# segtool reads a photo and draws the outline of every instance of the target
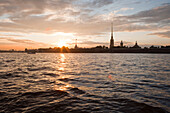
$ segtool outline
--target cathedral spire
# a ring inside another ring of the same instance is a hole
[[[110,45],[110,49],[114,47],[114,43],[113,34],[113,23],[111,23],[111,34]]]
[[[113,38],[113,23],[111,23],[111,38]]]

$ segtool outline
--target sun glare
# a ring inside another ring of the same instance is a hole
[[[60,41],[57,45],[59,46],[57,47],[62,47],[67,45],[65,41]]]

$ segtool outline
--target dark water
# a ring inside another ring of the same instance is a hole
[[[170,112],[170,55],[166,54],[85,54],[43,54],[21,54],[17,53],[13,54],[9,53],[0,53],[0,112],[5,112],[9,113],[16,112],[34,112],[32,113],[41,112],[59,112],[63,113],[68,112],[75,112],[112,113],[166,113]]]

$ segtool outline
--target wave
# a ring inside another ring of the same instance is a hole
[[[0,76],[0,78],[6,79],[10,78],[21,77],[21,75],[20,74],[10,73],[1,73]]]
[[[19,93],[14,97],[10,96],[2,98],[0,101],[0,112],[18,112],[27,111],[27,109],[34,109],[39,107],[37,106],[44,106],[44,107],[49,104],[49,103],[61,98],[65,97],[63,96],[68,96],[68,93],[64,91],[56,90],[47,90],[45,91],[31,92]]]
[[[9,62],[14,62],[16,60],[8,60],[4,61],[8,63]]]
[[[74,93],[81,94],[85,94],[85,91],[81,90],[77,88],[71,88],[70,90],[74,92]]]
[[[58,90],[49,90],[45,91],[33,92],[27,92],[22,94],[21,96],[31,97],[31,98],[35,97],[39,97],[52,96],[58,96],[56,97],[60,96],[64,96],[68,95],[68,93],[64,91]]]
[[[53,73],[52,73],[45,72],[41,74],[44,75],[48,75],[53,77],[60,76],[59,74]]]
[[[42,67],[34,68],[36,67],[32,68],[27,68],[28,71],[37,71],[48,70],[49,72],[49,70],[53,71],[57,70],[51,67]]]

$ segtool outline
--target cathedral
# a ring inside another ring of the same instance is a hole
[[[115,48],[129,48],[123,45],[123,41],[121,39],[120,46],[114,46],[114,36],[113,27],[113,23],[111,23],[111,34],[110,45],[110,49]],[[142,48],[137,44],[137,40],[135,44],[133,47],[130,48]]]

